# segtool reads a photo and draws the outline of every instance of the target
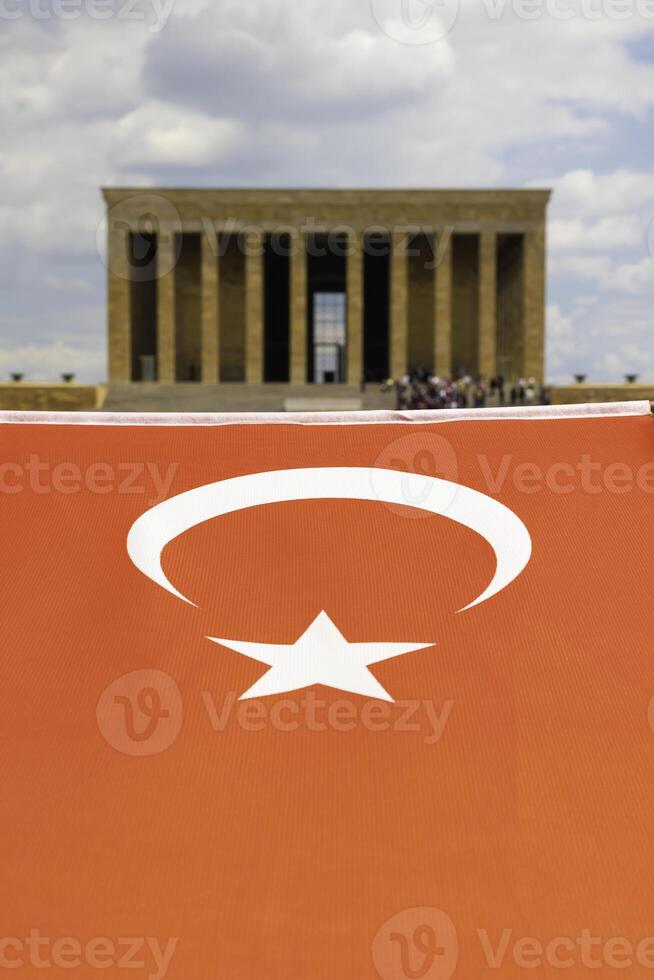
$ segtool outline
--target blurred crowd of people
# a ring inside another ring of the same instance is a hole
[[[398,409],[413,410],[424,410],[510,406],[549,405],[549,390],[532,378],[520,378],[509,384],[501,375],[489,380],[482,376],[473,377],[464,373],[458,379],[437,377],[425,370],[412,370],[397,382],[390,380],[385,384],[386,391],[393,386],[396,390]]]

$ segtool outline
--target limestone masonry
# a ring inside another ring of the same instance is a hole
[[[358,385],[402,376],[409,369],[425,369],[440,376],[473,375],[544,378],[545,253],[547,190],[252,190],[115,188],[102,191],[107,207],[108,259],[109,385],[186,383],[302,386],[315,384]]]

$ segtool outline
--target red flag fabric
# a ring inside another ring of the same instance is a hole
[[[652,656],[652,507],[654,500],[654,420],[646,403],[564,409],[313,417],[1,416],[2,595],[3,603],[0,838],[1,866],[0,969],[20,977],[122,975],[185,980],[385,980],[539,976],[654,976],[653,872],[654,780],[654,660]]]

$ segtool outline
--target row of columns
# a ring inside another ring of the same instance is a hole
[[[525,374],[542,377],[545,245],[544,230],[525,233],[523,354]],[[112,232],[109,245],[110,379],[114,382],[130,382],[129,282],[125,270],[128,240],[117,240],[118,232]],[[263,382],[264,360],[264,286],[263,231],[248,231],[245,267],[246,383]],[[220,377],[220,311],[219,307],[220,267],[215,231],[202,233],[201,284],[202,356],[202,381],[216,383]],[[175,382],[175,291],[174,232],[160,231],[156,259],[161,272],[157,281],[157,370],[160,383]],[[390,374],[397,379],[407,371],[409,321],[407,232],[393,231],[390,267]],[[495,231],[480,231],[478,371],[489,378],[496,374],[497,244]],[[433,369],[440,377],[452,375],[452,235],[445,233],[439,237],[434,287],[435,323]],[[347,382],[357,385],[363,376],[363,253],[361,236],[351,234],[347,259]],[[299,247],[290,258],[290,382],[297,384],[306,383],[307,359],[307,252]]]

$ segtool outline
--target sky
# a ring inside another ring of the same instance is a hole
[[[106,318],[101,186],[534,187],[553,187],[548,236],[547,378],[563,383],[579,372],[596,381],[619,381],[629,372],[654,382],[654,0],[241,0],[0,0],[0,378],[20,370],[29,378],[56,378],[66,370],[91,383],[106,379]]]

